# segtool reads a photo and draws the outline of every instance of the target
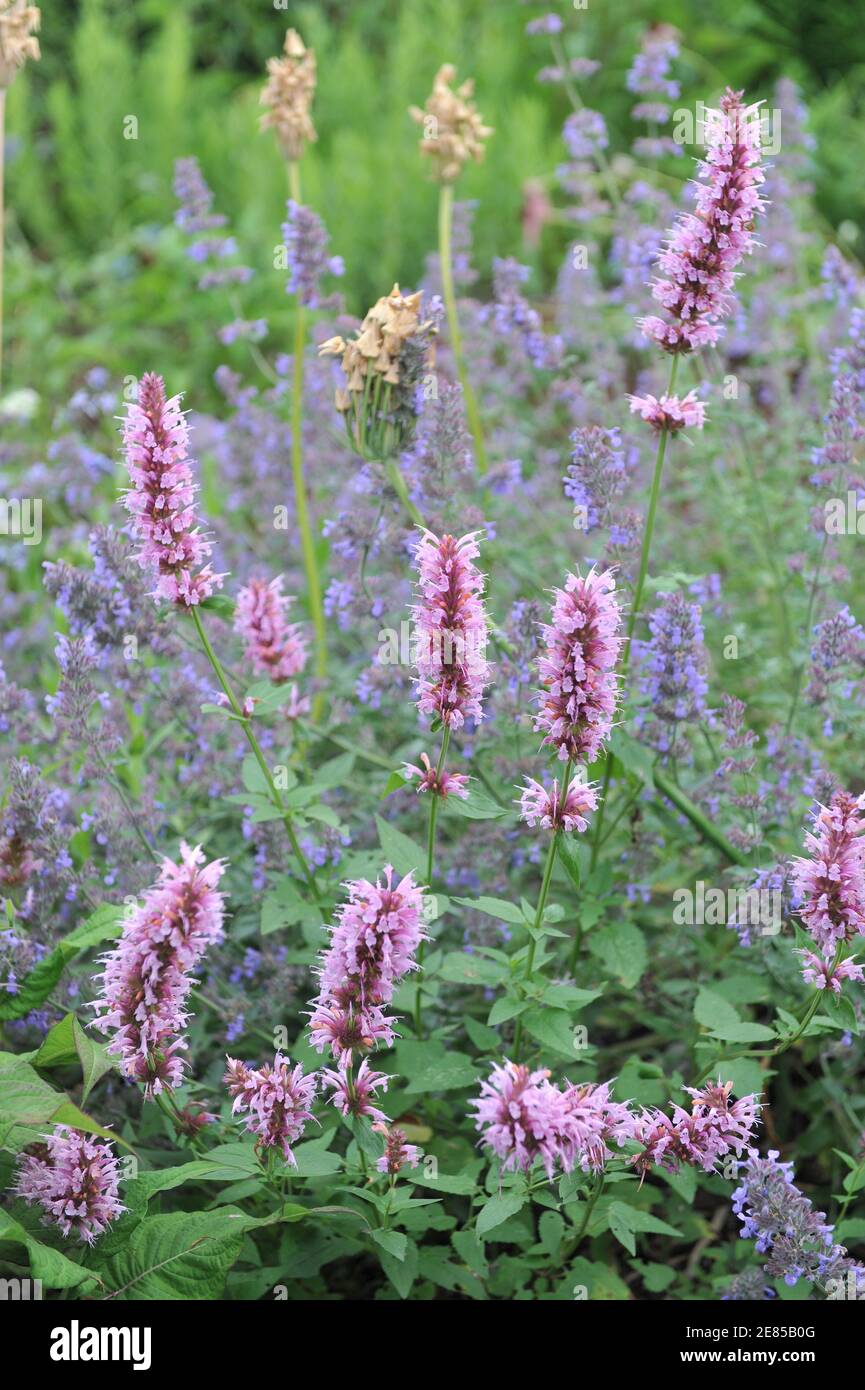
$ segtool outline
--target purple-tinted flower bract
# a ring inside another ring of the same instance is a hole
[[[150,372],[141,378],[138,400],[129,404],[123,433],[126,465],[133,484],[123,497],[141,547],[137,558],[142,567],[156,572],[154,596],[182,607],[196,606],[221,586],[223,576],[215,575],[209,562],[202,566],[214,547],[199,531],[195,509],[196,488],[188,455],[188,430],[178,395],[166,401],[164,379]]]
[[[591,570],[584,578],[570,573],[564,589],[556,589],[551,623],[543,627],[546,649],[539,661],[539,672],[543,688],[539,695],[540,712],[535,719],[535,729],[544,732],[543,745],[555,747],[561,760],[570,759],[581,765],[593,762],[610,733],[618,695],[615,669],[622,643],[622,614],[615,595],[615,582],[611,571],[598,572]]]
[[[449,535],[439,537],[425,530],[415,549],[419,598],[415,610],[418,710],[457,730],[469,718],[479,721],[483,718],[482,699],[489,676],[489,665],[486,660],[487,622],[482,599],[484,578],[473,563],[479,552],[474,532],[457,539]]]
[[[57,1225],[64,1236],[75,1235],[90,1246],[125,1209],[118,1197],[119,1170],[117,1158],[110,1144],[62,1124],[56,1126],[53,1134],[44,1136],[45,1143],[37,1145],[21,1156],[13,1191],[27,1203],[42,1206],[45,1224]]]
[[[287,219],[282,228],[283,239],[287,254],[289,277],[286,287],[287,293],[295,295],[303,306],[314,309],[320,306],[321,294],[320,282],[325,274],[340,277],[345,272],[342,258],[327,255],[329,236],[321,219],[313,210],[290,199],[287,205]]]
[[[865,818],[862,814],[863,797],[857,798],[844,791],[838,791],[827,807],[820,807],[814,816],[813,830],[806,833],[805,845],[810,857],[793,860],[793,886],[802,899],[799,913],[802,921],[824,957],[831,959],[840,945],[858,934],[865,934]]]
[[[224,896],[216,887],[225,868],[219,859],[205,865],[202,850],[181,843],[181,864],[164,859],[157,881],[127,919],[118,945],[103,958],[102,993],[93,1006],[103,1011],[92,1025],[113,1035],[107,1051],[120,1058],[124,1075],[145,1085],[145,1098],[152,1098],[166,1086],[177,1087],[183,1080],[185,1042],[182,1036],[189,1015],[185,1005],[193,982],[190,973],[209,946],[222,939]]]
[[[246,657],[256,674],[266,676],[277,683],[283,683],[303,670],[307,656],[306,644],[300,627],[287,621],[287,613],[293,601],[291,597],[282,593],[282,576],[278,577],[269,582],[254,578],[239,591],[235,608],[234,627],[244,641]]]
[[[256,1147],[262,1149],[278,1147],[289,1165],[296,1166],[296,1160],[291,1147],[302,1135],[308,1121],[312,1118],[311,1107],[317,1087],[317,1074],[305,1075],[299,1064],[292,1068],[290,1063],[277,1051],[273,1064],[255,1068],[228,1057],[225,1081],[233,1101],[232,1114],[243,1113],[246,1129],[257,1136]]]
[[[663,276],[652,284],[653,297],[665,309],[666,317],[649,316],[639,321],[644,335],[672,353],[687,353],[718,341],[721,320],[732,311],[736,267],[754,247],[752,227],[764,204],[758,191],[764,179],[760,164],[758,106],[744,107],[741,94],[728,89],[721,103],[721,112],[710,113],[706,129],[707,155],[698,168],[701,181],[695,184],[696,213],[680,216],[657,262]]]

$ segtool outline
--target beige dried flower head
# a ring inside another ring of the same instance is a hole
[[[472,158],[478,163],[484,155],[484,143],[494,129],[484,125],[473,101],[474,83],[470,78],[453,90],[456,68],[446,63],[438,70],[431,93],[423,110],[415,106],[409,108],[409,114],[424,130],[420,145],[421,152],[433,160],[435,177],[441,183],[452,183],[457,179],[465,164]]]
[[[365,458],[384,459],[407,444],[417,423],[416,393],[424,375],[432,369],[434,357],[433,340],[436,329],[433,320],[421,320],[421,293],[404,296],[396,284],[389,295],[380,298],[363,319],[358,336],[347,340],[337,335],[320,345],[319,356],[340,356],[345,382],[336,392],[335,407],[343,414],[352,447]]]
[[[285,37],[284,56],[267,60],[268,79],[260,96],[260,103],[269,108],[261,118],[262,129],[274,128],[286,161],[294,162],[300,159],[307,143],[316,142],[317,136],[310,114],[316,83],[316,63],[314,51],[307,49],[297,31],[289,29]]]
[[[22,0],[0,0],[0,89],[7,89],[19,70],[28,59],[38,60],[40,56],[40,46],[34,34],[40,25],[40,11],[37,7],[27,4]]]

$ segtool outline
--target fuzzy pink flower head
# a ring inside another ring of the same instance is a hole
[[[182,1084],[184,1064],[181,1054],[186,1046],[182,1036],[189,1016],[185,1005],[193,982],[190,973],[208,947],[222,939],[224,896],[217,888],[225,867],[219,859],[206,864],[200,847],[192,849],[182,841],[180,864],[164,858],[157,881],[127,918],[117,947],[102,957],[101,994],[93,1006],[102,1011],[92,1026],[114,1034],[108,1046],[109,1054],[120,1057],[124,1075],[144,1084],[146,1100],[159,1093],[166,1085],[172,1088]]]
[[[633,1137],[643,1145],[643,1151],[630,1160],[644,1176],[653,1163],[675,1172],[683,1162],[712,1173],[722,1158],[734,1151],[738,1157],[753,1144],[760,1103],[755,1095],[749,1095],[731,1103],[732,1082],[723,1083],[719,1080],[701,1089],[685,1088],[693,1100],[690,1113],[678,1105],[673,1105],[672,1116],[657,1110],[645,1111],[638,1117]]]
[[[696,393],[693,389],[685,396],[663,395],[659,399],[650,394],[643,396],[627,395],[632,414],[637,413],[657,431],[666,430],[673,435],[684,429],[703,429],[706,420],[704,403],[697,398]]]
[[[491,1148],[501,1162],[503,1171],[516,1170],[529,1171],[538,1158],[551,1179],[558,1165],[568,1170],[570,1134],[569,1108],[565,1096],[549,1079],[549,1072],[545,1070],[530,1071],[528,1067],[505,1060],[504,1065],[494,1064],[489,1080],[482,1081],[480,1098],[468,1102],[476,1109],[475,1128],[483,1133],[481,1142]]]
[[[363,879],[347,883],[348,901],[337,911],[337,921],[331,932],[331,945],[323,957],[319,1002],[344,1006],[355,1002],[363,1007],[390,1003],[396,983],[409,972],[418,968],[415,957],[420,940],[427,939],[422,927],[423,893],[416,884],[412,872],[395,883],[392,866],[386,865],[383,877],[373,884]]]
[[[405,1133],[396,1127],[390,1128],[385,1123],[376,1123],[371,1127],[385,1137],[385,1152],[376,1162],[376,1170],[394,1177],[404,1166],[417,1167],[421,1158],[421,1151],[417,1146],[407,1143]]]
[[[810,857],[794,859],[792,867],[793,886],[801,898],[800,918],[821,952],[828,960],[833,957],[839,944],[865,932],[865,819],[862,815],[863,799],[839,790],[833,797],[828,807],[821,807],[814,817],[813,830],[805,834],[805,845]]]
[[[299,627],[289,622],[286,616],[294,599],[282,593],[283,577],[279,576],[269,582],[255,578],[239,591],[235,607],[234,628],[244,641],[246,657],[256,674],[267,677],[276,683],[283,683],[303,671],[307,656],[306,643]]]
[[[339,991],[340,997],[351,996],[350,1001],[344,1004],[321,997],[316,1001],[310,1016],[309,1028],[311,1046],[320,1053],[329,1049],[340,1067],[351,1066],[353,1053],[370,1051],[378,1045],[389,1047],[393,1045],[396,1035],[390,1021],[379,1007],[374,1005],[361,1006],[354,997],[354,986],[347,986]]]
[[[469,717],[479,722],[483,717],[482,698],[491,671],[486,659],[487,621],[482,597],[484,578],[473,563],[479,554],[475,531],[457,539],[447,534],[440,538],[425,529],[414,553],[418,572],[418,601],[414,608],[417,705],[420,712],[458,730]]]
[[[140,379],[138,401],[129,404],[123,431],[125,462],[133,486],[124,493],[124,503],[133,518],[134,529],[141,546],[137,558],[142,568],[154,570],[157,578],[153,596],[185,608],[198,605],[221,586],[224,575],[215,575],[209,563],[202,565],[213,551],[212,543],[198,530],[195,506],[196,487],[188,454],[188,430],[179,395],[167,400],[163,378],[149,372]]]
[[[843,981],[865,982],[865,975],[861,966],[856,963],[855,957],[850,957],[834,965],[832,960],[817,955],[807,950],[802,950],[797,953],[801,956],[803,963],[802,977],[804,981],[819,990],[828,989],[840,995]]]
[[[718,342],[722,320],[733,310],[736,267],[754,248],[753,226],[765,203],[758,192],[764,180],[761,164],[758,105],[744,106],[741,93],[728,89],[721,101],[721,111],[708,111],[706,128],[707,156],[699,165],[697,182],[693,185],[696,211],[680,216],[656,262],[662,275],[653,282],[652,293],[666,317],[649,316],[637,321],[645,336],[671,353],[687,353]]]
[[[90,1246],[125,1209],[118,1199],[119,1174],[118,1161],[110,1144],[62,1124],[56,1126],[53,1134],[44,1136],[45,1143],[32,1146],[31,1151],[21,1155],[13,1192],[30,1205],[37,1204],[42,1208],[44,1224],[58,1226],[64,1236],[75,1235]]]
[[[232,1114],[243,1113],[246,1129],[257,1136],[256,1149],[280,1148],[287,1163],[296,1167],[296,1161],[291,1147],[302,1135],[308,1122],[312,1117],[311,1109],[317,1085],[316,1073],[305,1075],[299,1063],[292,1069],[290,1062],[277,1051],[273,1064],[255,1068],[228,1057],[225,1078],[228,1091],[233,1098]]]
[[[406,763],[402,766],[405,774],[409,779],[417,778],[419,782],[417,793],[430,792],[443,798],[454,796],[460,799],[467,799],[469,795],[468,784],[471,779],[466,775],[444,770],[439,774],[426,753],[422,752],[420,756],[422,767]]]
[[[612,1082],[597,1084],[592,1083],[577,1085],[566,1082],[564,1096],[568,1119],[562,1142],[564,1156],[563,1165],[567,1171],[578,1165],[585,1171],[600,1172],[613,1155],[609,1145],[611,1141],[620,1146],[636,1136],[637,1121],[628,1104],[613,1101],[610,1094]]]
[[[593,568],[585,577],[569,574],[564,589],[555,589],[551,623],[543,627],[546,648],[538,663],[542,689],[539,695],[540,712],[535,719],[535,729],[544,732],[543,744],[557,748],[559,758],[585,764],[593,762],[611,731],[618,695],[615,670],[622,644],[622,615],[615,593],[615,581],[611,571],[596,572]]]
[[[372,1103],[377,1091],[386,1089],[390,1079],[388,1075],[370,1069],[368,1059],[365,1057],[353,1078],[346,1069],[335,1071],[326,1068],[321,1071],[322,1084],[332,1089],[331,1103],[344,1115],[368,1116],[378,1123],[384,1123],[388,1117]]]
[[[530,826],[538,825],[554,832],[562,830],[569,834],[575,831],[582,833],[588,828],[587,816],[597,808],[598,795],[596,785],[574,777],[569,784],[567,794],[563,797],[559,790],[558,779],[553,779],[552,787],[548,790],[541,783],[529,778],[522,789],[520,798],[521,818]]]

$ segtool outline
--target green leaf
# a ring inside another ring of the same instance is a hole
[[[475,820],[480,820],[501,818],[510,814],[508,809],[499,805],[495,800],[480,788],[472,786],[468,799],[451,796],[447,799],[446,804],[448,813],[464,818]]]
[[[581,868],[577,842],[571,837],[559,831],[558,857],[575,887],[579,890],[581,886]]]
[[[289,1176],[308,1177],[328,1176],[341,1170],[344,1163],[338,1154],[329,1152],[326,1146],[332,1136],[330,1135],[324,1140],[313,1140],[297,1145],[293,1150],[297,1164],[287,1169]]]
[[[486,914],[498,920],[517,925],[526,926],[526,918],[521,908],[507,900],[486,896],[482,896],[475,899],[454,897],[453,901]]]
[[[97,1280],[92,1270],[83,1267],[58,1250],[42,1242],[6,1211],[0,1210],[0,1242],[8,1242],[23,1246],[29,1255],[31,1278],[40,1280],[45,1287],[55,1289],[74,1288],[87,1283],[95,1284]]]
[[[402,1299],[407,1299],[418,1273],[418,1249],[414,1242],[406,1237],[406,1248],[402,1259],[398,1259],[392,1254],[384,1250],[379,1251],[379,1260],[386,1275]]]
[[[446,1049],[444,1045],[425,1042],[402,1041],[396,1049],[398,1070],[408,1079],[407,1091],[412,1094],[460,1089],[476,1085],[478,1074],[471,1058],[464,1054]]]
[[[410,872],[423,876],[426,870],[426,851],[416,844],[406,835],[376,814],[375,818],[381,847],[387,862],[391,863],[398,874],[402,876]]]
[[[544,1248],[551,1258],[555,1258],[558,1253],[564,1235],[565,1225],[563,1217],[557,1212],[551,1211],[545,1211],[540,1217],[538,1226],[540,1241]]]
[[[69,1013],[50,1029],[32,1060],[36,1068],[44,1070],[77,1062],[81,1067],[83,1079],[82,1100],[86,1100],[93,1086],[116,1065],[108,1054],[106,1046],[95,1041],[85,1032],[74,1013]]]
[[[395,1231],[377,1229],[372,1232],[372,1237],[375,1243],[401,1263],[405,1261],[408,1249],[408,1239],[405,1234]]]
[[[454,984],[493,986],[501,982],[508,974],[508,968],[503,964],[478,954],[461,951],[456,951],[448,954],[443,960],[438,972],[444,980]]]
[[[597,929],[588,940],[589,949],[603,964],[608,971],[617,978],[626,989],[631,989],[638,983],[648,964],[648,952],[643,934],[635,924],[626,920],[617,920]]]
[[[488,1019],[488,1025],[496,1026],[522,1014],[530,1007],[528,1001],[516,999],[507,995],[493,1002]]]
[[[223,1209],[217,1212],[179,1212],[147,1217],[136,1226],[124,1248],[113,1254],[99,1271],[113,1299],[124,1301],[150,1300],[216,1300],[221,1297],[227,1272],[240,1254],[247,1218],[237,1209]]]
[[[84,923],[70,933],[20,982],[18,990],[14,995],[4,992],[0,1001],[0,1022],[22,1017],[42,1004],[57,984],[67,963],[83,951],[121,933],[124,908],[113,905],[102,905]]]
[[[573,1061],[576,1053],[573,1021],[570,1013],[560,1009],[545,1007],[533,1007],[522,1016],[523,1027],[542,1045]]]
[[[697,1022],[717,1036],[724,1037],[724,1029],[738,1025],[741,1021],[741,1017],[734,1005],[721,995],[709,988],[701,988],[697,995],[694,1006],[694,1016]]]
[[[476,1232],[479,1237],[485,1237],[492,1231],[519,1212],[526,1203],[526,1195],[510,1192],[494,1196],[485,1203],[478,1215],[476,1225]]]

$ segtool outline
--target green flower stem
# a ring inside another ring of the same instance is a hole
[[[324,922],[325,914],[320,902],[317,883],[300,845],[289,813],[284,806],[271,772],[249,720],[244,714],[226,674],[207,636],[198,606],[193,606],[190,610],[199,639],[236,719],[240,723],[253,754],[265,779],[271,800],[281,816],[291,847],[312,894],[316,905]]]
[[[304,358],[306,343],[306,310],[298,298],[295,308],[295,323],[291,423],[291,463],[296,514],[300,537],[303,562],[307,586],[307,599],[315,636],[315,675],[321,683],[327,677],[327,634],[321,583],[309,513],[307,492],[303,468],[303,414]],[[288,164],[290,195],[295,203],[301,202],[300,174],[298,162],[294,161]],[[320,689],[313,699],[314,718],[320,718],[324,696]]]
[[[426,886],[428,890],[432,888],[438,809],[441,798],[434,789],[429,792],[430,800],[430,810],[427,845],[427,859]],[[443,731],[442,743],[436,770],[436,783],[441,778],[448,751],[451,733],[450,726],[446,725]],[[421,986],[418,982],[415,1004],[415,1031],[419,1039],[423,1037]],[[422,967],[426,943],[422,940],[419,944],[417,954],[418,967]]]
[[[643,537],[638,577],[633,595],[622,662],[623,679],[627,679],[632,641],[641,606],[647,574],[669,432],[665,427],[660,431],[650,495],[649,506]],[[590,873],[595,869],[599,850],[605,810],[612,772],[612,759],[607,752],[601,796],[595,824],[590,863]],[[673,394],[678,369],[679,355],[673,354],[667,390],[668,395]]]
[[[421,513],[410,497],[404,477],[395,458],[391,456],[383,462],[386,475],[404,508],[416,525],[423,527],[425,523]]]
[[[478,404],[469,379],[464,358],[453,282],[451,240],[453,204],[453,185],[445,183],[440,187],[438,219],[439,256],[443,293],[451,345],[459,378],[463,391],[467,419],[474,443],[477,471],[482,477],[487,471],[488,464]]]
[[[537,944],[536,934],[540,928],[547,901],[559,843],[559,832],[553,830],[543,873],[542,881],[533,923],[533,929],[527,952],[524,979],[526,983],[530,981],[534,965]],[[522,1040],[522,1018],[518,1017],[515,1029],[513,1051],[515,1062],[519,1060]],[[573,764],[573,759],[568,759],[563,780],[563,785],[566,790],[570,782]]]

